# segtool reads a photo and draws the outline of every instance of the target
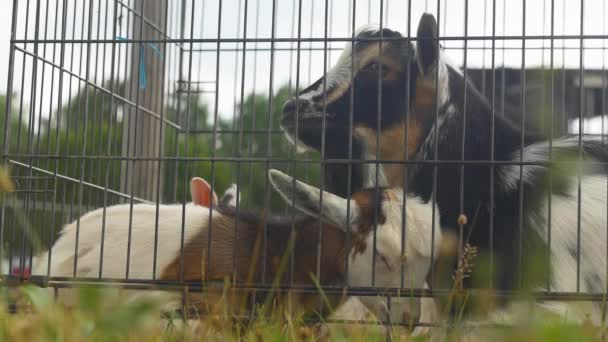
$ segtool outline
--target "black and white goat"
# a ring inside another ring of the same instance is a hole
[[[436,201],[440,213],[440,224],[444,232],[459,233],[458,218],[462,213],[468,218],[463,234],[465,241],[478,248],[482,256],[493,256],[491,267],[474,267],[472,277],[465,280],[465,286],[469,287],[484,274],[490,275],[475,286],[507,290],[550,287],[551,291],[602,293],[607,289],[606,278],[607,171],[598,162],[608,162],[608,149],[595,139],[584,136],[549,140],[526,133],[503,117],[494,115],[490,104],[465,77],[461,71],[450,63],[439,46],[435,17],[425,13],[418,27],[416,48],[399,33],[388,29],[366,28],[358,32],[354,50],[349,42],[341,57],[325,76],[287,102],[283,111],[282,126],[290,140],[302,147],[320,150],[324,139],[326,158],[347,158],[351,152],[353,159],[386,160],[377,171],[374,163],[352,165],[352,177],[349,185],[343,176],[336,180],[335,174],[344,172],[347,164],[328,164],[326,172],[328,188],[342,194],[375,184],[392,187],[401,186],[426,201]],[[450,288],[456,259],[439,264],[433,278],[435,288]],[[523,270],[535,260],[542,260],[539,274],[529,274]],[[410,166],[392,162],[405,160],[428,161]],[[597,321],[600,307],[596,306],[590,312]],[[430,164],[435,159],[446,163]],[[321,131],[323,124],[326,128],[325,136]]]
[[[405,198],[400,190],[384,189],[377,193],[376,189],[358,191],[348,200],[300,182],[276,170],[271,170],[269,174],[271,185],[289,203],[295,202],[295,206],[303,215],[294,217],[294,235],[292,235],[292,216],[268,216],[243,209],[236,216],[235,203],[226,203],[232,196],[224,196],[210,214],[209,208],[196,205],[200,198],[209,198],[209,190],[201,197],[199,187],[192,186],[195,203],[158,206],[158,223],[156,227],[156,205],[143,204],[114,206],[104,209],[99,209],[80,217],[76,271],[75,277],[124,279],[126,274],[129,221],[131,238],[129,279],[145,280],[152,279],[154,263],[158,280],[177,281],[182,271],[184,281],[222,281],[233,276],[233,266],[236,267],[236,281],[242,284],[270,283],[278,276],[280,286],[289,284],[288,272],[280,273],[281,262],[287,255],[289,246],[293,241],[293,285],[315,285],[310,274],[319,275],[319,283],[323,285],[341,285],[347,279],[352,287],[372,286],[372,269],[375,268],[375,285],[383,287],[399,287],[402,281],[410,287],[421,287],[432,262],[431,255],[437,255],[440,244],[440,235],[436,235],[433,244],[429,232],[433,208],[413,197]],[[48,275],[52,277],[73,277],[77,225],[74,221],[65,227],[62,234],[53,246],[50,273],[47,274],[47,252],[40,255],[35,262],[33,275]],[[367,297],[360,300],[372,311],[384,318],[387,312],[381,298]],[[301,296],[297,298],[306,309],[319,303],[318,298]],[[105,223],[103,269],[100,273],[101,232]],[[407,239],[405,252],[401,253],[402,229],[404,223]],[[349,247],[346,242],[346,230],[351,225],[352,240]],[[184,235],[183,259],[180,253],[182,224]],[[373,222],[377,222],[375,245],[372,230]],[[408,303],[404,301],[393,306],[396,311]],[[157,243],[157,260],[153,260],[155,243]],[[319,225],[318,217],[323,217],[323,227]],[[349,260],[348,274],[345,268],[347,256]],[[318,252],[319,236],[322,242]],[[182,222],[182,209],[186,213]],[[205,270],[207,260],[211,266]],[[402,212],[406,221],[402,222]]]

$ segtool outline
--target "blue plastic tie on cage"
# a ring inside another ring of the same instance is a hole
[[[145,66],[145,51],[144,44],[140,42],[141,48],[139,67],[139,81],[140,89],[146,89],[147,85],[147,78]],[[146,43],[156,54],[160,59],[164,58],[162,53],[160,49],[156,45],[152,43]],[[121,36],[117,36],[116,39],[124,41],[129,40],[126,38]]]

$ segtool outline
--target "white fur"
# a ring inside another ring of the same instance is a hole
[[[305,93],[300,96],[300,99],[311,99],[321,94],[324,89],[333,89],[332,93],[336,92],[336,96],[341,96],[350,86],[351,82],[351,78],[355,76],[358,71],[369,61],[367,60],[361,60],[361,58],[354,58],[356,64],[353,67],[352,47],[353,43],[349,41],[345,44],[344,48],[335,65],[326,72],[323,82],[319,84],[318,88]],[[376,33],[380,31],[380,27],[378,25],[370,24],[358,28],[354,34],[354,38],[358,36],[363,32]]]
[[[376,268],[375,286],[401,288],[401,265],[405,266],[403,282],[406,287],[419,288],[423,286],[431,263],[431,235],[432,205],[421,202],[418,198],[407,197],[405,207],[406,231],[405,250],[401,251],[403,193],[397,189],[384,203],[383,208],[387,221],[376,229],[377,254],[376,265],[372,265],[373,251],[373,233],[365,238],[368,247],[362,255],[350,255],[349,281],[352,286],[371,286],[372,266]],[[125,279],[130,218],[132,219],[131,230],[131,247],[129,279],[152,279],[152,272],[156,215],[156,205],[144,204],[133,204],[132,212],[129,204],[109,207],[105,209],[105,230],[102,278]],[[82,278],[98,278],[99,270],[102,226],[104,211],[102,207],[79,218],[78,259],[76,276]],[[157,277],[179,254],[181,245],[182,217],[183,205],[158,205],[158,249],[156,273]],[[50,276],[57,277],[73,277],[73,272],[77,222],[73,222],[65,226],[60,236],[51,249],[52,254]],[[395,320],[400,320],[403,311],[417,312],[418,299],[396,298],[391,313],[387,312],[383,299],[374,297],[366,297],[359,299],[380,318],[385,318],[387,314],[396,315]],[[208,226],[209,208],[186,204],[185,209],[184,238],[185,244]],[[353,223],[353,229],[357,231],[357,218],[361,213],[352,199],[350,217],[346,217],[346,200],[325,192],[322,211],[330,207],[331,218],[344,223],[348,221]],[[48,252],[44,252],[35,259],[32,275],[47,275]],[[318,200],[318,189],[300,182],[296,182],[297,187],[306,189],[313,200]],[[292,182],[288,181],[274,186],[287,199]],[[169,308],[179,304],[179,293],[166,297]],[[439,228],[435,233],[434,255],[438,254],[441,234]],[[162,291],[149,292],[137,291],[133,296],[162,295]],[[414,308],[409,307],[410,301],[416,304]],[[309,207],[304,211],[312,214]],[[212,215],[221,215],[215,211]]]
[[[364,181],[363,186],[365,188],[381,187],[385,187],[389,185],[382,164],[370,163],[363,163],[362,166],[363,177]],[[378,159],[376,155],[364,144],[363,148],[362,159],[365,160],[371,160]],[[376,172],[378,174],[376,177]]]
[[[353,249],[349,255],[349,265],[348,282],[351,287],[367,287],[374,286],[388,288],[401,288],[402,284],[407,288],[422,288],[434,257],[438,256],[442,234],[438,227],[433,235],[432,228],[433,212],[435,216],[435,221],[439,222],[438,209],[433,210],[433,204],[423,202],[415,197],[404,195],[401,188],[385,190],[382,212],[387,220],[382,224],[378,224],[377,228],[363,237],[366,247],[362,254]],[[321,211],[316,216],[321,216],[335,224],[343,226],[350,222],[352,231],[360,234],[364,233],[359,225],[361,210],[353,199],[348,200],[327,192],[323,192],[323,201],[319,204],[320,190],[316,188],[298,181],[294,183],[292,178],[280,172],[273,170],[269,173],[271,183],[277,192],[290,204],[296,198],[295,205],[300,211],[313,215],[311,207]],[[359,297],[361,301],[380,318],[384,320],[388,314],[396,321],[400,321],[404,313],[418,313],[419,299],[395,298],[390,313],[383,299],[376,297]],[[402,237],[405,232],[405,243],[402,250]],[[347,217],[348,205],[351,209]],[[405,200],[405,212],[403,217],[404,202]],[[374,234],[376,243],[374,247]],[[403,276],[401,271],[403,265]]]
[[[565,150],[574,151],[578,151],[578,137],[562,137],[564,138],[553,139],[551,145],[551,152],[549,141],[544,141],[525,146],[523,149],[523,158],[521,158],[522,162],[536,162],[541,163],[549,161],[549,152],[555,154]],[[503,180],[501,184],[504,191],[511,191],[517,189],[520,181],[520,165],[507,165],[498,167],[498,171],[501,175]],[[528,184],[532,181],[531,177],[535,171],[546,167],[542,165],[526,165],[522,167],[523,182]],[[583,136],[581,142],[586,142],[599,141],[599,137],[591,136]],[[519,149],[513,153],[512,161],[519,162],[522,154]],[[588,158],[583,157],[583,161]]]
[[[445,54],[442,48],[439,49],[439,60],[431,65],[425,74],[419,59],[418,62],[418,68],[422,75],[420,79],[425,86],[429,88],[437,88],[437,106],[441,107],[447,103],[450,97],[449,84],[449,68],[459,73],[461,73],[460,69],[456,66],[453,63]]]
[[[242,198],[242,197],[240,192],[237,192],[238,187],[237,184],[232,183],[229,187],[224,193],[225,194],[221,197],[224,198],[227,196],[231,197],[229,202],[225,204],[229,205],[227,206],[236,207],[237,205],[237,196],[238,198],[239,204]]]
[[[347,91],[351,84],[351,78],[355,77],[357,73],[368,61],[354,58],[356,65],[353,66],[352,47],[352,42],[347,42],[335,65],[326,71],[323,80],[316,89],[312,89],[297,96],[301,100],[306,100],[310,101],[324,92],[331,89],[331,97],[338,97],[342,95]],[[296,153],[300,154],[309,151],[314,150],[299,139],[287,133],[285,129],[281,127],[286,132],[285,136],[290,143],[296,146]],[[354,36],[356,37],[363,32],[369,32],[374,33],[380,30],[379,26],[371,24],[363,26],[356,30]]]
[[[440,229],[436,229],[433,242],[432,233],[433,205],[421,201],[417,198],[408,196],[406,200],[405,213],[405,241],[404,250],[401,249],[402,232],[402,215],[403,193],[399,190],[390,190],[396,195],[397,200],[385,200],[383,209],[386,216],[386,223],[378,226],[376,230],[376,264],[373,263],[373,244],[374,234],[370,233],[366,238],[367,247],[363,255],[350,255],[351,271],[349,278],[349,284],[356,287],[365,287],[372,286],[372,270],[375,266],[375,281],[373,286],[391,288],[400,288],[402,283],[401,266],[404,266],[403,281],[405,288],[419,289],[425,287],[425,280],[432,262],[431,255],[438,256],[442,236]],[[417,315],[420,299],[404,297],[392,299],[391,312],[387,312],[384,300],[374,297],[363,297],[359,299],[381,318],[386,318],[386,313],[390,314],[393,321],[401,321],[403,313]],[[438,210],[435,210],[435,220],[439,223]]]
[[[447,138],[445,132],[449,132],[450,128],[449,125],[457,124],[456,116],[458,115],[458,110],[456,106],[450,103],[442,115],[439,115],[437,120],[430,129],[429,132],[421,146],[418,153],[420,159],[425,160],[431,160],[435,158],[434,149],[435,143],[439,144]],[[439,134],[436,139],[435,132]]]
[[[580,233],[580,286],[579,290],[583,293],[604,293],[606,288],[607,246],[607,195],[608,183],[605,175],[583,176],[581,180]],[[551,291],[566,292],[577,292],[577,262],[576,255],[572,255],[570,251],[577,249],[578,199],[578,184],[575,180],[565,195],[553,195],[551,205],[551,254],[552,278]],[[599,324],[601,317],[599,307],[601,303],[596,304],[576,302],[547,302],[544,306],[562,314],[568,311],[570,318],[576,321],[583,321],[588,314],[594,323]],[[545,224],[538,227],[543,229],[540,233],[546,239],[548,228]],[[547,204],[540,215],[547,217]]]
[[[281,125],[281,129],[285,132],[285,136],[287,140],[290,144],[295,145],[297,154],[302,154],[309,151],[310,151],[314,150],[299,139],[294,136],[293,137],[289,134],[288,134],[286,130]]]
[[[152,279],[153,255],[155,240],[156,205],[144,204],[134,204],[131,229],[131,247],[129,263],[129,279]],[[111,278],[124,279],[126,274],[129,221],[131,212],[129,204],[110,206],[106,210],[102,278]],[[80,219],[78,244],[77,277],[96,278],[99,274],[103,212],[103,208],[85,214]],[[179,254],[181,244],[182,216],[183,205],[159,205],[158,220],[158,234],[156,276]],[[65,226],[60,236],[52,248],[50,276],[61,277],[73,277],[73,271],[77,225],[76,221]],[[188,241],[208,225],[209,209],[188,203],[185,207],[184,240]],[[35,260],[32,275],[47,275],[47,260],[48,252],[44,252]]]

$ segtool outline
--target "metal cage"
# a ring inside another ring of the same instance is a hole
[[[63,226],[92,210],[119,204],[189,202],[189,178],[203,175],[220,194],[232,183],[237,183],[243,198],[239,206],[281,213],[293,212],[270,189],[265,176],[270,168],[280,168],[306,182],[323,186],[321,166],[328,162],[317,151],[297,155],[295,147],[286,143],[279,119],[284,101],[325,74],[335,64],[345,44],[354,43],[356,27],[373,22],[401,32],[406,40],[414,42],[417,19],[423,12],[433,12],[438,19],[441,47],[465,70],[464,75],[489,99],[496,116],[509,116],[520,127],[535,127],[552,137],[581,133],[601,135],[603,142],[606,99],[606,2],[547,0],[513,2],[504,0],[432,1],[370,0],[164,0],[14,0],[3,132],[3,164],[9,168],[17,190],[12,194],[3,194],[0,221],[0,254],[7,260],[1,272],[11,285],[29,281],[55,288],[87,283],[111,284],[132,288],[160,288],[205,291],[207,283],[129,279],[128,259],[124,278],[77,277],[77,245],[74,250],[74,277],[30,276],[27,271],[36,255],[47,250],[58,237]],[[345,285],[323,288],[327,293],[385,297],[390,307],[392,296],[430,296],[446,289],[352,288]],[[546,299],[601,300],[601,294],[546,292],[537,294]],[[294,285],[274,290],[317,293],[317,288]],[[272,288],[271,281],[245,287],[263,293]],[[351,165],[365,161],[346,160]]]

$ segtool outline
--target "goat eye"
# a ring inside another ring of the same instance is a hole
[[[364,69],[364,71],[371,72],[375,72],[377,73],[380,69],[384,74],[387,70],[387,69],[385,65],[377,62],[375,62],[368,64]]]

